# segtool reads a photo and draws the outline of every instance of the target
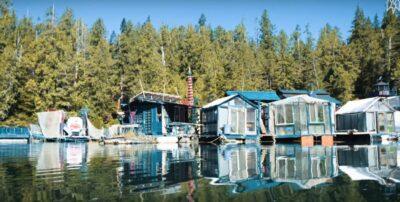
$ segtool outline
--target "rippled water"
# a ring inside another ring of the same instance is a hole
[[[324,146],[304,147],[289,144],[269,146],[255,144],[218,146],[214,145],[100,145],[96,143],[37,143],[33,144],[0,144],[0,201],[87,201],[91,200],[106,201],[206,201],[328,201],[400,201],[400,179],[400,147],[396,144],[322,147]]]

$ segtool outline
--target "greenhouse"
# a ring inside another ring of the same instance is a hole
[[[201,136],[203,138],[220,138],[218,137],[229,139],[254,139],[258,138],[259,132],[259,111],[258,107],[248,100],[242,96],[238,94],[233,95],[218,99],[206,105],[202,109],[202,118],[203,130]]]
[[[270,134],[276,138],[298,138],[302,136],[307,136],[311,135],[315,136],[328,135],[332,135],[334,130],[334,118],[335,104],[325,100],[311,97],[307,95],[297,95],[279,101],[273,102],[269,104],[269,121],[268,125]]]
[[[352,101],[347,102],[343,107],[338,110],[336,114],[337,126],[337,132],[345,132],[352,131],[371,134],[388,134],[394,132],[394,114],[395,110],[380,97],[374,97],[370,98]]]

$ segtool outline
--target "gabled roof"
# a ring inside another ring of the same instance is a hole
[[[251,101],[275,101],[280,100],[280,98],[276,93],[275,91],[227,91],[226,93],[228,96],[236,94],[240,94],[247,99]]]
[[[321,99],[334,103],[338,105],[341,105],[342,103],[342,102],[333,97],[332,97],[328,94],[320,94],[312,95],[311,93],[311,96],[316,98]]]
[[[373,98],[369,98],[351,101],[348,102],[337,111],[336,114],[343,114],[356,113],[365,112],[369,110],[375,103],[382,101],[383,98],[377,97],[371,97]],[[384,102],[380,102],[387,107],[392,111],[396,111],[393,108],[386,103]]]
[[[326,90],[320,89],[314,91],[302,90],[293,90],[283,89],[279,89],[277,92],[279,93],[281,97],[285,98],[293,96],[298,95],[306,94],[316,98],[322,99],[336,104],[339,105],[343,104],[337,99],[331,96],[330,95]]]
[[[247,103],[254,107],[256,107],[255,105],[241,95],[239,94],[234,94],[229,96],[221,98],[220,98],[209,103],[203,106],[203,109],[214,107],[222,104],[229,101],[234,98],[237,97],[239,97]]]
[[[329,101],[324,100],[316,98],[304,94],[302,95],[297,95],[293,96],[277,101],[271,103],[272,105],[276,105],[289,104],[297,102],[310,103],[329,103]]]

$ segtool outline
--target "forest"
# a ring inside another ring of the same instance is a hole
[[[382,18],[366,16],[361,8],[356,8],[348,39],[344,39],[338,28],[327,24],[320,30],[319,36],[313,36],[307,27],[296,26],[292,34],[277,29],[269,18],[267,9],[260,13],[258,35],[254,37],[249,37],[244,24],[238,24],[232,31],[219,26],[212,27],[203,14],[195,24],[172,27],[165,25],[155,29],[149,16],[145,22],[133,22],[128,19],[122,19],[119,31],[108,34],[101,17],[89,27],[69,9],[58,15],[51,7],[40,22],[29,17],[18,18],[9,1],[0,0],[0,125],[25,125],[36,121],[36,112],[57,109],[62,109],[68,112],[75,113],[84,107],[90,108],[89,116],[97,126],[115,123],[120,100],[126,100],[143,90],[161,92],[186,96],[186,80],[189,67],[192,69],[194,78],[194,93],[200,105],[224,96],[226,90],[246,90],[307,89],[311,90],[324,89],[343,102],[372,95],[374,85],[380,77],[389,82],[394,89],[400,89],[400,15],[390,10],[384,13]]]

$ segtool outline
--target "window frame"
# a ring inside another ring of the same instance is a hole
[[[325,114],[325,108],[323,104],[319,104],[313,103],[314,104],[309,104],[309,110],[308,108],[309,116],[309,123],[312,124],[324,124],[326,119]],[[319,112],[322,111],[322,120],[319,120],[320,117],[318,116],[320,115]],[[313,109],[313,114],[312,112]],[[314,121],[313,119],[314,117]]]
[[[294,114],[293,105],[291,104],[284,104],[282,105],[277,105],[277,107],[275,107],[275,125],[279,126],[290,125],[294,125]],[[291,107],[291,110],[292,122],[287,122],[287,114],[286,107],[289,106]],[[278,119],[279,114],[278,112],[278,108],[282,108],[283,112],[283,121],[285,122],[279,122]]]

